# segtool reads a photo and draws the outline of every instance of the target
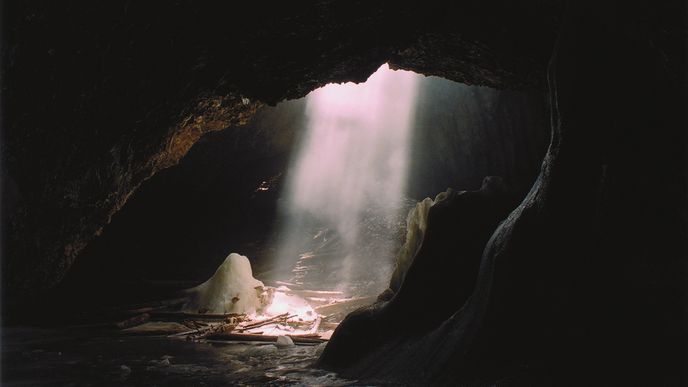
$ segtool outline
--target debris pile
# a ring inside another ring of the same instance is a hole
[[[184,292],[184,297],[131,306],[115,311],[120,320],[113,325],[121,334],[164,335],[174,339],[201,340],[212,342],[242,341],[249,342],[267,342],[282,346],[317,344],[328,340],[333,331],[346,314],[357,308],[374,302],[375,297],[345,298],[339,291],[295,290],[282,284],[277,287],[266,286],[260,281],[253,278],[250,263],[246,257],[234,253],[229,255],[213,276],[206,282]]]

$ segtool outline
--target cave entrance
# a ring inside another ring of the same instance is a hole
[[[536,177],[549,137],[545,99],[540,92],[500,91],[402,71],[393,71],[385,64],[362,84],[326,85],[303,98],[260,109],[248,124],[212,133],[198,141],[178,166],[161,171],[144,184],[76,263],[63,284],[60,299],[71,299],[76,306],[87,304],[134,304],[146,299],[163,299],[179,293],[185,296],[205,282],[212,304],[201,299],[181,306],[187,313],[242,313],[237,308],[250,300],[255,306],[248,311],[262,313],[271,305],[270,315],[292,313],[324,316],[321,329],[330,329],[348,313],[360,305],[372,303],[389,285],[397,254],[407,239],[407,214],[431,203],[431,198],[450,187],[456,190],[478,190],[485,176],[502,176],[515,192],[515,202],[524,195]],[[241,276],[246,296],[238,293],[216,280],[237,270],[245,274],[241,257],[224,264],[230,252],[248,257],[252,272]],[[422,222],[410,218],[412,234],[422,229]]]
[[[506,191],[512,191],[514,206],[532,183],[547,142],[545,113],[536,96],[463,85],[443,79],[390,68],[385,63],[363,83],[329,84],[308,94],[300,103],[300,120],[283,167],[273,176],[268,175],[255,186],[252,199],[272,193],[276,204],[276,216],[270,227],[262,222],[259,234],[272,227],[272,235],[254,244],[260,246],[254,253],[240,247],[226,247],[238,253],[245,254],[254,266],[256,278],[271,291],[266,300],[255,299],[258,310],[263,302],[267,315],[293,314],[305,320],[319,314],[326,323],[336,324],[357,307],[373,303],[386,289],[397,290],[407,267],[423,240],[429,208],[434,204],[433,197],[451,187],[457,190],[477,190],[486,176],[500,176]],[[195,303],[192,308],[217,312],[233,311],[227,297],[219,310]],[[465,287],[471,288],[473,274],[460,273],[467,278]],[[279,118],[268,123],[278,129],[285,121]],[[277,112],[295,101],[287,101],[274,108]],[[256,218],[246,218],[248,224],[260,223]],[[268,333],[284,333],[278,326]]]
[[[277,242],[275,282],[281,286],[312,291],[322,296],[312,297],[312,301],[338,301],[325,296],[338,295],[345,299],[373,297],[386,289],[393,266],[394,256],[403,241],[403,226],[409,203],[405,195],[417,91],[420,75],[406,71],[393,71],[385,63],[363,83],[330,84],[312,92],[306,97],[305,130],[291,160],[286,179],[281,210],[284,220],[281,225]]]
[[[418,84],[422,76],[408,71],[393,71],[385,63],[363,83],[329,84],[305,96],[302,127],[296,140],[283,176],[261,181],[254,191],[257,196],[270,191],[275,180],[282,180],[277,195],[279,203],[273,236],[264,243],[271,252],[267,262],[256,266],[255,280],[249,262],[259,260],[240,250],[232,250],[249,256],[230,254],[210,280],[192,290],[192,301],[182,306],[187,312],[232,313],[255,313],[258,317],[294,316],[283,323],[257,327],[262,334],[272,335],[309,333],[292,323],[299,322],[327,337],[331,328],[356,308],[373,303],[378,295],[388,288],[396,253],[404,243],[405,216],[416,201],[405,196]]]

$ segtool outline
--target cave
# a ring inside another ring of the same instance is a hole
[[[179,1],[161,4],[115,0],[99,5],[79,0],[63,4],[32,0],[1,3],[2,294],[2,382],[11,385],[626,385],[685,385],[688,381],[688,214],[687,11],[685,2],[498,1],[350,2],[331,0],[286,4],[240,4]]]

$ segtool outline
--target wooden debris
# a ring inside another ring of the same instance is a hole
[[[313,325],[314,321],[287,321],[286,324],[287,325],[296,329],[309,330],[310,330]]]
[[[164,322],[152,321],[146,323],[122,330],[121,332],[124,334],[147,335],[166,335],[183,332],[188,330],[187,326],[174,322]]]
[[[167,337],[184,337],[188,339],[199,339],[215,333],[232,331],[236,325],[225,323],[221,323],[219,324],[214,324],[188,331],[172,334]]]
[[[278,336],[246,333],[224,332],[220,333],[217,333],[207,336],[207,339],[212,340],[235,341],[247,341],[268,342],[272,343],[276,342]],[[319,337],[315,337],[312,333],[305,335],[284,335],[290,337],[296,344],[318,344],[327,341]]]
[[[161,311],[157,312],[151,312],[151,318],[175,321],[185,320],[208,321],[227,321],[233,318],[241,320],[245,319],[246,315],[232,313],[226,314],[197,313],[181,312],[174,312]]]
[[[296,344],[315,344],[327,341],[320,330],[332,328],[333,324],[326,322],[343,313],[374,301],[374,299],[364,298],[351,299],[314,307],[317,314],[315,320],[295,318],[296,314],[285,313],[275,316],[254,321],[246,314],[227,313],[187,312],[179,310],[187,298],[153,301],[105,311],[110,323],[96,325],[111,329],[115,328],[124,334],[166,335],[172,338],[183,338],[189,340],[205,339],[231,341],[256,341],[270,343],[275,343],[279,335],[289,336]],[[302,290],[285,291],[301,297],[315,297],[322,303],[342,296],[342,292],[334,291]],[[256,287],[256,293],[270,305],[274,296],[275,288]],[[321,316],[329,313],[328,317]]]
[[[301,334],[293,335],[298,338],[321,338],[321,335],[317,333],[307,333],[305,334]],[[288,335],[291,337],[292,335]]]
[[[321,323],[321,317],[317,317],[317,318],[313,324],[308,334],[316,334]]]
[[[267,325],[274,323],[282,322],[286,322],[287,319],[292,317],[288,313],[284,313],[273,317],[244,325],[239,328],[239,331],[243,331],[252,329]]]
[[[116,323],[116,327],[119,329],[125,329],[140,325],[145,323],[150,320],[150,314],[144,313],[125,320],[120,322]]]

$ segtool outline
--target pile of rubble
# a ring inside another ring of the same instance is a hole
[[[181,298],[131,306],[113,311],[119,320],[114,325],[122,334],[163,335],[178,339],[214,341],[257,341],[288,345],[297,344],[317,344],[327,341],[344,316],[355,309],[373,302],[375,298],[343,298],[343,294],[337,291],[293,290],[283,284],[277,287],[270,287],[253,278],[249,261],[246,257],[231,253],[209,280],[198,286],[187,290]]]

